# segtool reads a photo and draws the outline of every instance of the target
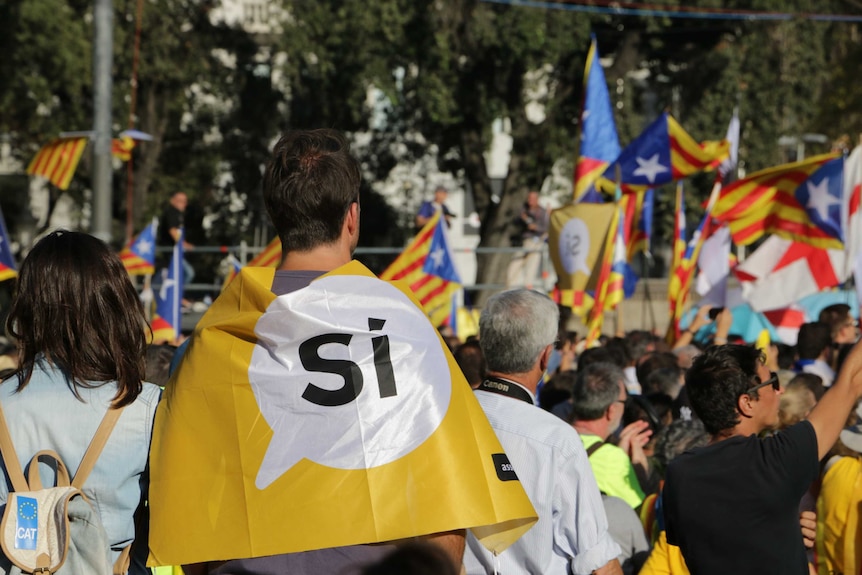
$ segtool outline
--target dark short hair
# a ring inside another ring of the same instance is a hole
[[[795,359],[795,354],[796,352],[793,346],[781,343],[776,343],[777,351],[777,361],[779,369],[786,370],[792,369]]]
[[[572,394],[572,389],[577,377],[574,371],[569,370],[556,373],[549,380],[541,389],[539,393],[539,406],[543,409],[549,411],[556,405],[571,398]]]
[[[334,243],[340,236],[344,220],[352,203],[358,202],[361,177],[359,163],[349,154],[349,144],[341,133],[334,130],[322,129],[306,131],[292,131],[284,134],[275,146],[263,178],[263,196],[265,205],[282,243],[283,253],[308,251],[322,245]]]
[[[620,391],[620,383],[624,381],[624,373],[620,367],[615,364],[604,362],[590,364],[587,368],[578,370],[572,393],[573,408],[572,413],[574,420],[587,421],[593,421],[599,419],[612,404],[618,399]]]
[[[164,387],[167,383],[170,377],[170,366],[177,349],[175,346],[164,344],[153,344],[148,346],[145,354],[146,364],[146,381]]]
[[[628,350],[628,354],[632,361],[636,361],[641,357],[647,353],[650,346],[655,346],[656,336],[645,330],[634,330],[627,333],[624,338],[624,343]]]
[[[663,368],[678,368],[679,362],[678,357],[671,352],[663,351],[653,351],[643,355],[636,365],[636,376],[639,383],[644,387],[650,374],[654,371]]]
[[[148,327],[141,302],[118,256],[99,239],[84,233],[57,230],[45,237],[36,244],[22,263],[15,294],[6,325],[8,333],[17,340],[19,351],[18,391],[24,389],[30,381],[37,357],[42,355],[65,374],[67,386],[80,398],[77,387],[96,387],[110,381],[117,381],[118,389],[113,403],[118,407],[132,403],[141,392],[145,371],[144,360]]]
[[[660,393],[668,395],[672,398],[677,396],[682,385],[681,377],[684,370],[676,366],[670,367],[662,367],[654,370],[647,376],[646,381],[642,382],[642,394],[647,395],[653,393]]]
[[[818,322],[810,322],[802,325],[799,330],[797,342],[797,351],[800,359],[815,359],[826,349],[831,346],[832,338],[830,328],[827,324]]]
[[[611,337],[604,346],[604,348],[617,354],[622,360],[624,362],[623,367],[626,367],[632,363],[634,359],[631,355],[629,349],[625,344],[623,338],[619,337]]]
[[[453,356],[456,362],[461,369],[468,383],[475,388],[481,383],[485,376],[486,372],[486,364],[483,353],[478,341],[473,340],[460,345],[453,351]]]
[[[818,317],[819,322],[827,324],[830,329],[831,337],[835,337],[851,315],[851,307],[847,304],[837,303],[828,306],[821,310]]]
[[[761,381],[757,373],[758,365],[764,361],[763,354],[755,348],[742,345],[720,345],[708,347],[701,355],[696,358],[686,374],[686,390],[693,410],[701,420],[709,433],[714,434],[733,428],[739,423],[738,398]],[[755,390],[750,395],[756,399],[759,393]]]
[[[622,368],[626,367],[625,359],[619,349],[603,347],[586,348],[578,357],[576,364],[579,372],[593,364],[598,363],[612,363]]]

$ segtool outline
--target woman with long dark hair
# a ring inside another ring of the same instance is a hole
[[[108,410],[124,408],[82,490],[100,515],[115,562],[135,538],[134,514],[146,493],[146,471],[153,420],[160,393],[158,386],[143,382],[148,328],[141,303],[118,256],[102,241],[81,232],[57,231],[40,240],[22,263],[6,329],[18,346],[19,370],[0,385],[0,401],[19,460],[23,468],[35,453],[46,448],[57,452],[73,477],[93,436]],[[0,504],[7,503],[9,479],[3,464],[4,481],[0,481]],[[43,481],[54,478],[49,468],[40,463]]]

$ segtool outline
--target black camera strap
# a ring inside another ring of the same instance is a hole
[[[533,400],[529,392],[519,385],[506,380],[494,377],[489,377],[484,380],[477,389],[506,396],[526,402],[532,405],[534,404]]]

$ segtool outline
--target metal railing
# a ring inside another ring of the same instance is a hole
[[[472,254],[476,256],[486,254],[503,253],[524,255],[539,252],[541,256],[539,268],[542,278],[547,278],[552,271],[550,261],[547,244],[544,244],[541,249],[517,247],[500,247],[452,248],[453,254]],[[194,254],[217,254],[232,255],[244,266],[259,253],[264,251],[265,247],[254,247],[242,244],[232,246],[222,245],[218,246],[196,245],[193,249],[185,251],[185,256],[194,266]],[[355,251],[354,255],[360,259],[364,255],[398,255],[404,251],[404,247],[367,247],[359,246]],[[189,283],[184,286],[186,292],[199,293],[218,293],[222,288],[222,283]],[[507,288],[506,284],[486,283],[464,283],[463,288],[471,290],[501,290]],[[157,254],[171,253],[172,247],[156,247]],[[551,288],[553,284],[541,286],[547,289]],[[547,284],[549,280],[542,280]]]

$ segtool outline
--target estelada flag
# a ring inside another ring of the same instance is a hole
[[[593,187],[593,183],[604,171],[610,162],[614,161],[620,154],[620,147],[611,103],[603,70],[599,60],[599,54],[595,35],[591,33],[591,42],[586,61],[584,77],[584,93],[580,126],[580,153],[575,167],[574,184],[574,200],[601,203],[602,197]]]
[[[513,479],[500,443],[448,350],[406,284],[379,280],[359,262],[352,262],[316,279],[303,289],[277,297],[271,291],[275,269],[245,267],[201,319],[182,363],[168,384],[156,417],[150,461],[150,565],[161,565],[244,558],[387,541],[469,527],[490,550],[502,551],[535,523],[537,517],[519,481]]]
[[[419,300],[432,324],[438,326],[443,325],[450,316],[452,298],[461,287],[460,276],[455,266],[447,235],[447,227],[440,211],[437,211],[411,241],[401,254],[381,273],[380,278],[384,280],[400,280],[406,282]]]
[[[615,209],[614,203],[604,204],[581,202],[553,210],[550,217],[549,246],[550,255],[558,278],[558,284],[561,290],[572,291],[571,299],[573,311],[582,312],[584,307],[583,303],[587,298],[584,292],[602,249]],[[564,305],[570,301],[566,296],[563,301]]]
[[[729,225],[734,243],[747,246],[769,232],[788,239],[809,244],[819,248],[843,249],[842,204],[844,158],[837,154],[825,154],[759,171],[723,188],[713,210],[713,217]]]
[[[729,156],[730,144],[726,140],[698,142],[682,128],[680,124],[665,111],[620,153],[619,157],[608,166],[603,174],[596,182],[596,187],[610,193],[616,189],[617,169],[619,168],[620,184],[624,192],[629,193],[649,187],[657,187],[689,176],[695,173],[714,169],[717,163]]]
[[[157,224],[155,218],[149,225],[142,230],[140,234],[131,241],[119,254],[122,262],[129,275],[145,275],[154,273],[155,259],[155,250],[156,244],[155,240]]]

